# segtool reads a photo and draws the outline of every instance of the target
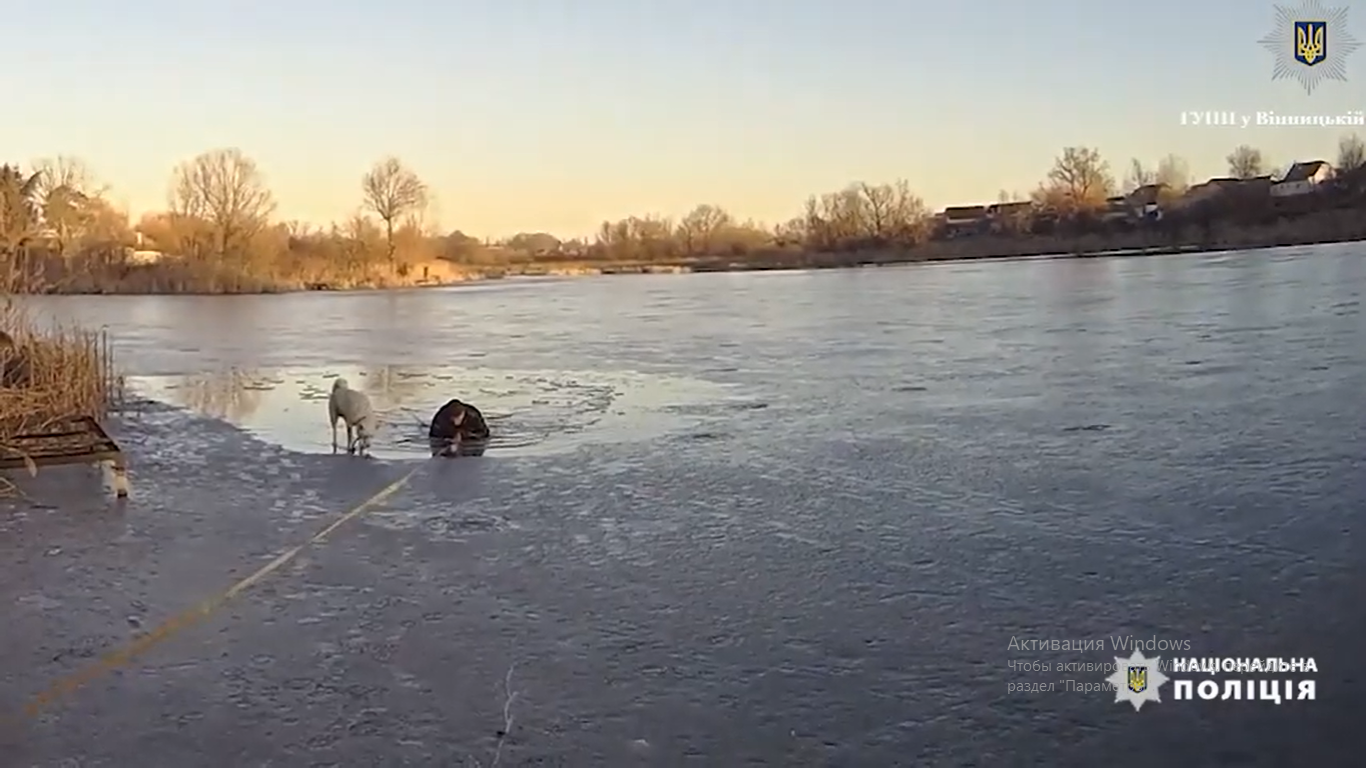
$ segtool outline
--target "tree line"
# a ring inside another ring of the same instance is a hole
[[[174,255],[185,274],[284,284],[343,277],[359,285],[408,275],[415,265],[440,260],[476,268],[541,261],[662,261],[793,248],[821,252],[916,246],[934,235],[934,214],[905,179],[884,183],[855,182],[839,190],[810,196],[797,216],[773,226],[737,218],[717,204],[700,204],[678,220],[651,214],[602,223],[594,238],[563,240],[544,232],[519,234],[495,243],[435,229],[430,188],[415,171],[393,156],[381,159],[358,180],[356,214],[321,228],[299,221],[278,221],[276,199],[257,163],[238,149],[212,149],[173,168],[166,209],[133,221],[110,202],[109,188],[99,183],[84,162],[68,157],[40,160],[26,170],[17,165],[0,165],[0,250],[2,287],[19,291],[24,281],[111,280],[136,268],[129,251],[154,250]],[[1104,207],[1108,198],[1151,184],[1162,184],[1165,196],[1179,195],[1192,184],[1188,163],[1171,154],[1152,163],[1131,159],[1122,181],[1116,179],[1109,162],[1093,147],[1066,147],[1042,180],[1029,194],[1000,192],[995,202],[1030,202],[1029,211],[1067,219]],[[1268,175],[1272,165],[1259,149],[1243,144],[1226,156],[1228,176],[1245,179]],[[1355,134],[1342,137],[1335,165],[1342,172],[1359,174],[1366,162],[1362,139]]]

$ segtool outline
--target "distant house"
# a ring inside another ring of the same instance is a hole
[[[1140,186],[1126,196],[1126,202],[1138,217],[1146,219],[1161,219],[1161,204],[1168,201],[1173,197],[1171,188],[1167,184],[1156,183]]]
[[[1100,220],[1109,222],[1118,221],[1133,218],[1136,213],[1126,196],[1113,196],[1107,198],[1105,206],[1100,212]]]
[[[1221,201],[1241,187],[1242,180],[1230,177],[1217,177],[1210,179],[1204,183],[1192,186],[1186,192],[1176,203],[1177,208],[1187,208],[1193,205]]]
[[[125,248],[125,263],[132,265],[145,265],[157,263],[163,260],[165,256],[163,252],[158,250],[152,250]]]
[[[946,223],[953,224],[974,223],[979,221],[986,217],[987,213],[987,206],[979,206],[965,206],[949,207],[944,210],[944,214]]]
[[[993,204],[986,207],[986,217],[989,223],[989,227],[992,232],[1001,233],[1021,227],[1034,212],[1034,203],[1027,201],[1021,202],[1010,202]]]
[[[959,206],[946,208],[942,214],[943,225],[946,236],[953,237],[980,233],[984,230],[988,222],[987,213],[987,206]]]
[[[1034,205],[1031,201],[1018,201],[992,204],[986,207],[986,215],[990,218],[1001,218],[1016,215],[1021,215],[1029,213],[1032,209]]]
[[[1281,179],[1271,184],[1270,195],[1278,198],[1302,195],[1317,191],[1327,182],[1333,178],[1333,167],[1325,161],[1295,162]]]
[[[1265,175],[1244,179],[1242,179],[1238,189],[1239,193],[1248,198],[1265,198],[1270,195],[1273,185],[1273,178],[1269,175]]]
[[[1169,188],[1166,184],[1156,183],[1141,186],[1132,191],[1126,198],[1130,205],[1137,207],[1156,204],[1166,195]]]

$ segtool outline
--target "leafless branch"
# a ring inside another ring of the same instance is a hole
[[[1047,196],[1052,198],[1074,209],[1081,209],[1095,207],[1103,203],[1114,186],[1108,165],[1102,158],[1097,149],[1082,147],[1066,147],[1048,174]]]
[[[170,204],[172,218],[201,230],[205,241],[197,243],[201,251],[207,250],[216,255],[241,254],[250,240],[266,228],[275,209],[275,201],[255,163],[238,149],[220,149],[204,153],[178,166],[173,174]]]
[[[408,169],[395,157],[389,157],[377,163],[362,179],[362,190],[365,207],[375,213],[385,223],[389,253],[389,261],[392,268],[395,254],[394,232],[398,223],[403,217],[424,210],[428,201],[428,189],[424,182],[412,171]]]
[[[1366,165],[1366,145],[1358,134],[1350,134],[1341,138],[1339,142],[1339,151],[1337,161],[1338,171],[1346,173],[1354,172]]]
[[[1261,175],[1264,171],[1266,165],[1261,150],[1247,145],[1239,145],[1226,159],[1228,163],[1230,175],[1235,178],[1242,179],[1250,179]]]

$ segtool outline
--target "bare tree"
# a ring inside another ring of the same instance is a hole
[[[719,230],[716,237],[717,250],[723,253],[740,254],[752,252],[770,243],[767,226],[752,219],[748,219],[742,222],[733,222]]]
[[[1152,183],[1162,184],[1171,191],[1175,193],[1181,193],[1190,187],[1190,173],[1188,163],[1182,158],[1174,154],[1170,154],[1159,161]]]
[[[596,243],[609,258],[619,259],[628,258],[634,250],[629,223],[624,220],[614,222],[604,221],[596,237]]]
[[[808,216],[798,216],[774,227],[774,242],[780,246],[806,244],[811,236],[809,226],[810,222]]]
[[[1240,145],[1226,158],[1230,176],[1239,179],[1250,179],[1263,175],[1265,171],[1265,161],[1260,150],[1247,145]]]
[[[655,215],[646,215],[642,217],[632,216],[616,223],[615,251],[620,257],[639,259],[659,259],[676,255],[678,247],[674,223],[668,218]]]
[[[1360,136],[1356,134],[1349,134],[1340,138],[1338,155],[1336,164],[1339,172],[1344,173],[1352,173],[1366,166],[1366,146]]]
[[[834,244],[831,224],[825,215],[825,210],[822,198],[811,194],[806,200],[802,217],[803,221],[802,231],[804,235],[803,242],[804,246],[820,251],[829,250]]]
[[[18,168],[8,165],[0,165],[0,255],[13,256],[31,238],[38,232],[40,223],[40,205],[38,199],[38,188],[41,181],[41,173],[25,174]]]
[[[886,184],[874,186],[861,182],[859,186],[865,201],[865,207],[868,214],[869,236],[880,241],[889,238],[893,226],[894,206],[896,199],[896,193],[892,186]]]
[[[290,220],[281,224],[283,230],[289,238],[301,239],[314,236],[316,232],[316,228],[310,223],[299,220]]]
[[[733,224],[733,217],[719,206],[710,204],[700,204],[679,222],[677,229],[678,235],[686,254],[691,255],[710,252],[717,234],[724,228]]]
[[[87,166],[80,159],[64,156],[37,161],[34,166],[39,175],[35,192],[45,223],[56,242],[58,252],[65,255],[73,242],[89,235],[97,223],[103,208],[100,204],[102,196],[107,192],[107,187],[98,184]]]
[[[906,180],[897,180],[893,186],[895,196],[892,209],[893,227],[893,235],[902,246],[913,245],[924,240],[928,234],[931,215],[923,199],[912,192]]]
[[[408,229],[415,232],[421,233],[423,237],[437,237],[442,234],[440,218],[440,205],[434,192],[429,187],[421,205],[405,213],[398,229]]]
[[[235,148],[210,150],[182,164],[174,170],[170,198],[171,216],[190,231],[191,245],[202,255],[246,257],[252,239],[269,227],[269,219],[275,210],[275,201],[254,161]]]
[[[867,236],[869,229],[869,217],[867,204],[856,185],[852,185],[838,192],[822,195],[820,199],[821,217],[826,224],[829,242],[833,246],[850,246],[857,240]]]
[[[1132,192],[1142,187],[1156,183],[1157,173],[1145,167],[1139,159],[1135,158],[1131,160],[1130,170],[1126,179],[1125,186],[1128,192]]]
[[[66,187],[90,196],[100,196],[108,193],[108,187],[98,182],[89,167],[80,159],[68,156],[59,156],[52,158],[45,158],[34,162],[34,170],[43,173],[37,189],[40,194],[45,195],[56,189]]]
[[[415,173],[408,169],[395,157],[388,157],[378,162],[362,179],[362,189],[365,207],[374,212],[385,224],[390,272],[394,271],[395,253],[395,230],[397,222],[406,215],[416,213],[425,208],[428,198],[428,189]]]
[[[1096,208],[1103,204],[1114,185],[1108,165],[1101,157],[1097,149],[1081,147],[1066,147],[1048,175],[1049,190],[1067,206],[1073,209]]]

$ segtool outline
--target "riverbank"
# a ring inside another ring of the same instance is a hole
[[[86,274],[48,283],[44,293],[69,294],[258,294],[308,291],[377,290],[446,286],[513,277],[570,277],[624,274],[671,274],[808,269],[835,269],[952,261],[1150,255],[1222,251],[1366,241],[1366,217],[1353,208],[1318,212],[1261,226],[1242,226],[1226,223],[1175,230],[1157,225],[1129,231],[1072,236],[990,235],[924,243],[911,248],[891,248],[844,251],[816,251],[795,247],[770,247],[735,255],[680,257],[651,260],[610,260],[563,256],[516,256],[501,262],[459,263],[442,259],[409,266],[397,274],[377,269],[328,274],[320,270],[287,278],[172,262],[151,263],[129,267],[115,278],[96,279]]]
[[[925,243],[912,248],[896,248],[841,252],[822,252],[792,249],[777,249],[738,256],[699,257],[667,264],[576,263],[570,274],[616,274],[669,271],[680,272],[710,272],[850,268],[932,262],[1042,258],[1160,255],[1254,249],[1366,241],[1366,216],[1352,209],[1323,211],[1262,226],[1239,226],[1217,222],[1207,229],[1193,226],[1177,232],[1153,227],[1124,232],[1073,236],[983,236]],[[527,270],[519,274],[562,274]]]

